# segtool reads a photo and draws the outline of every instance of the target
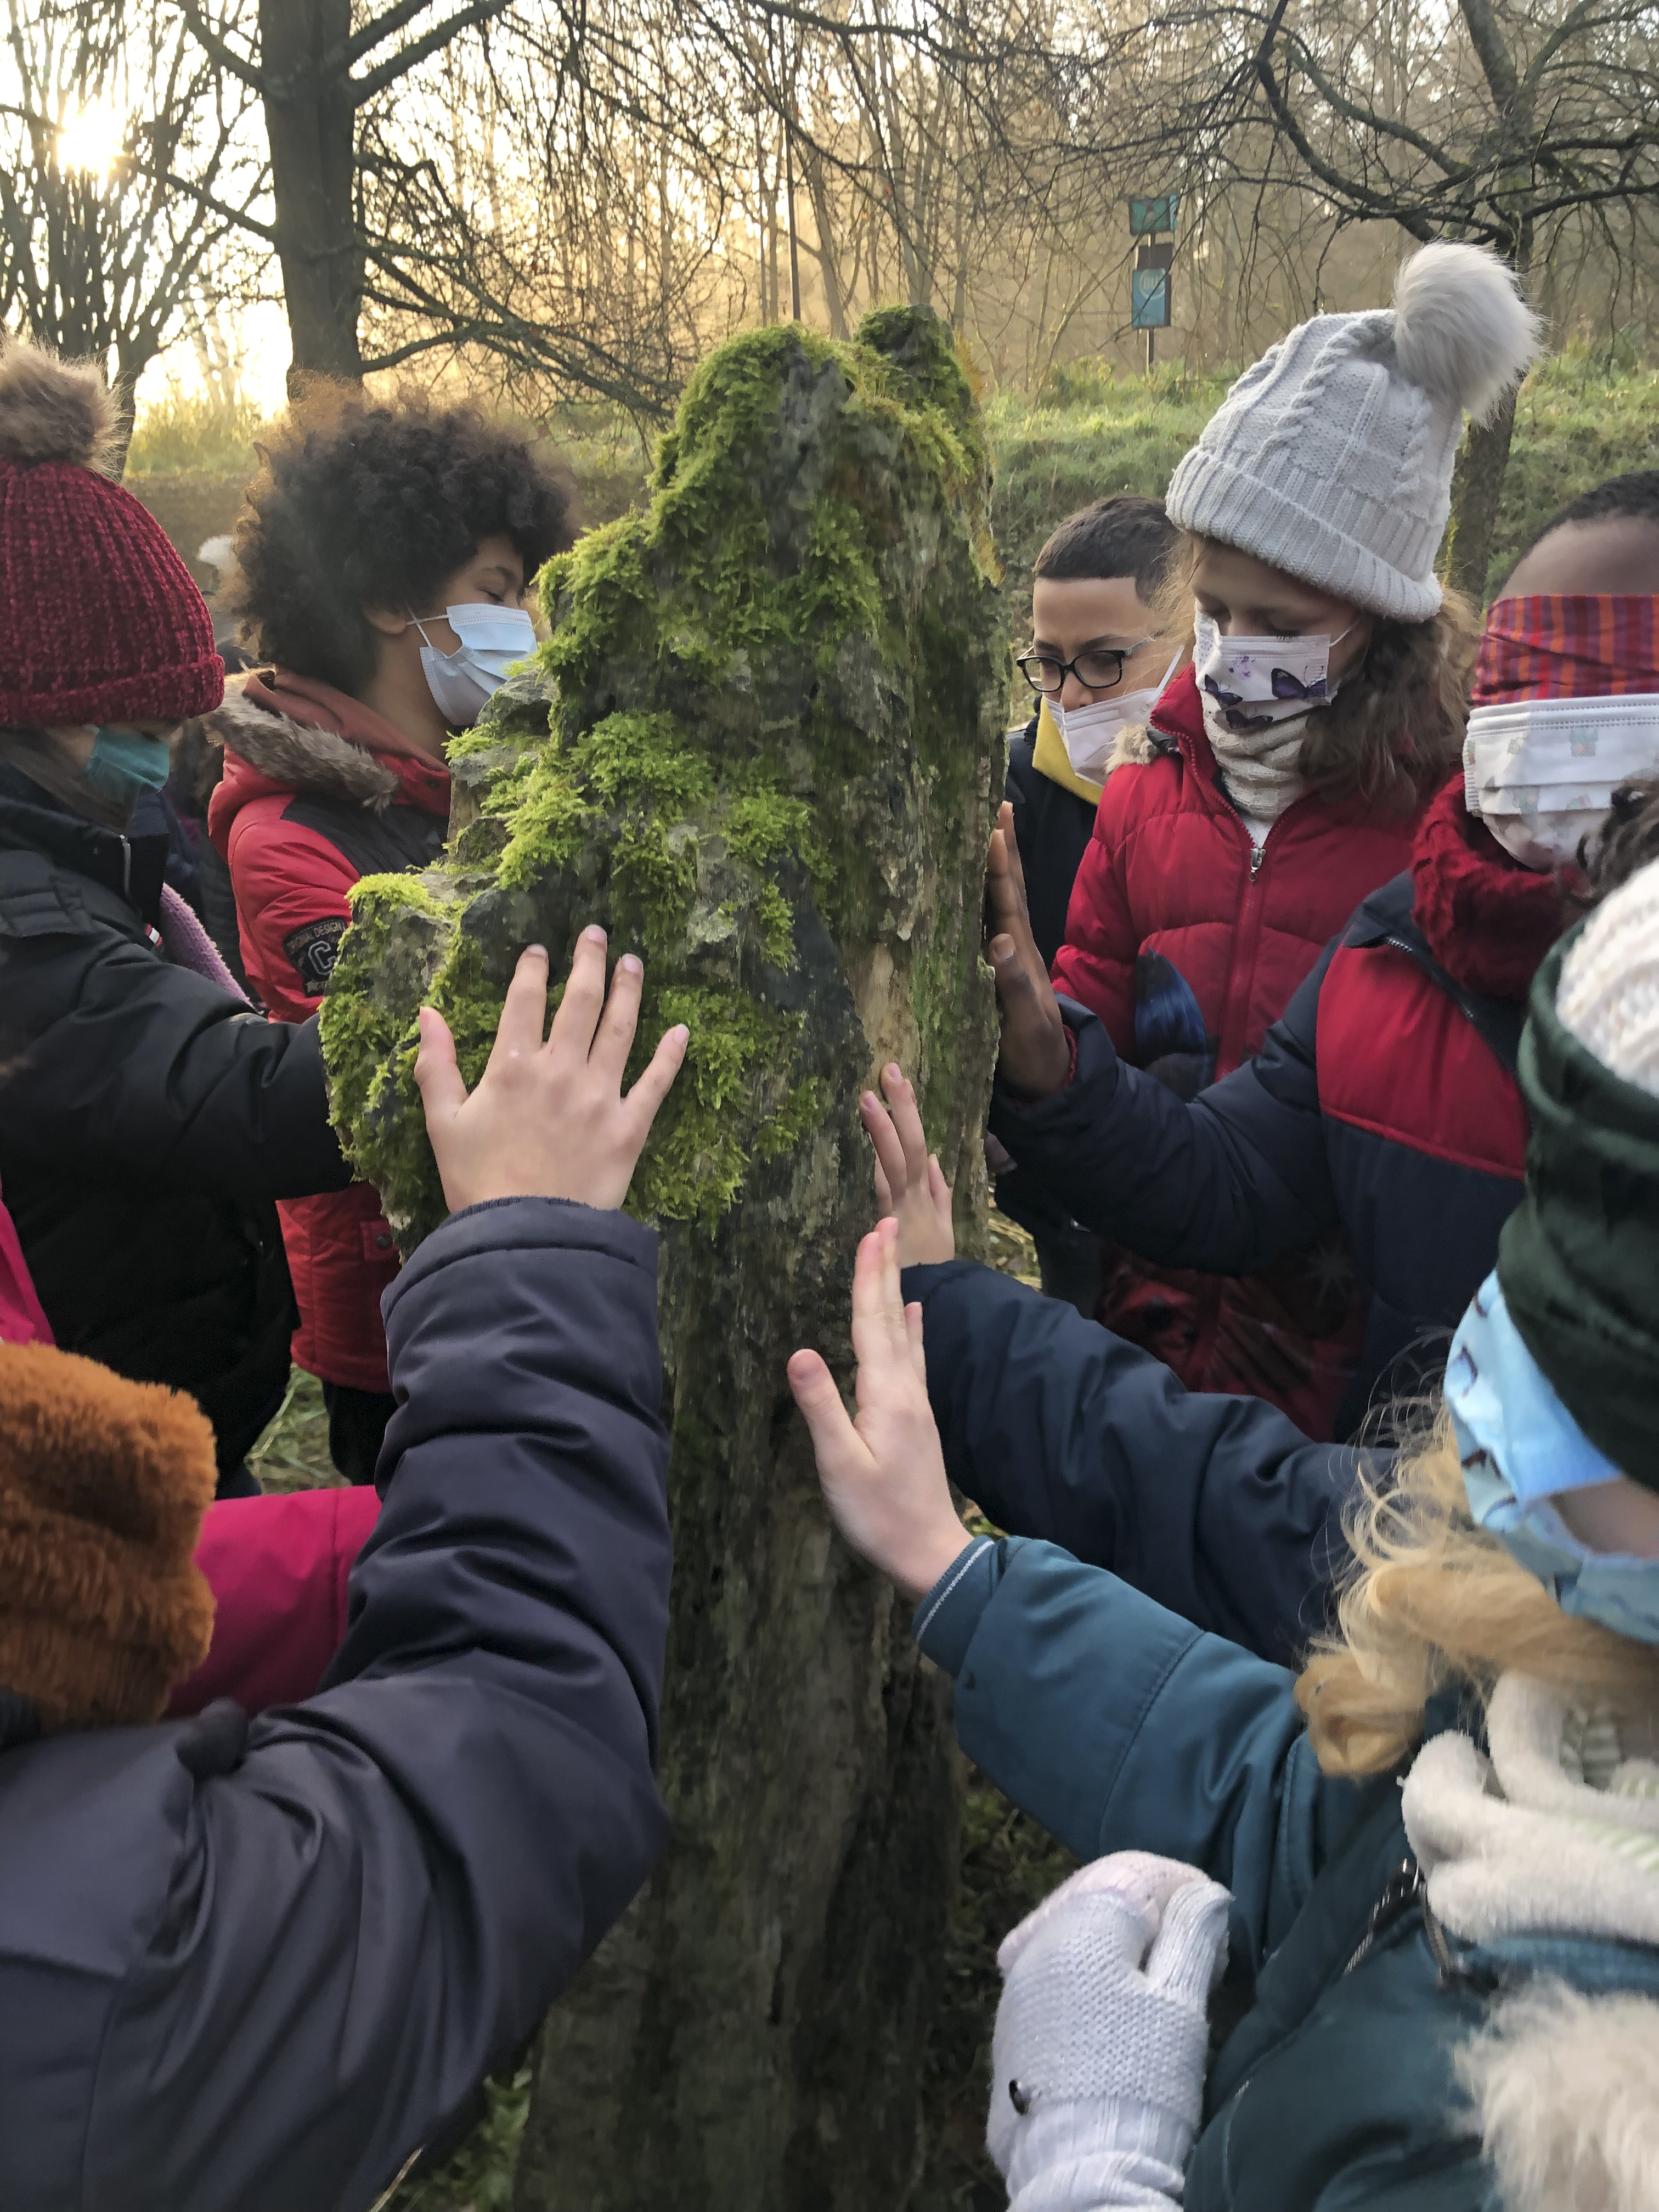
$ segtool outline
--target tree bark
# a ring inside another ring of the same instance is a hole
[[[1516,393],[1507,392],[1498,413],[1485,426],[1470,425],[1455,474],[1446,567],[1447,580],[1480,605],[1485,605],[1492,549],[1513,434]]]
[[[364,273],[356,205],[356,110],[349,67],[349,0],[260,0],[261,89],[271,165],[275,235],[294,353],[287,382],[293,398],[315,377],[361,382],[363,369],[357,331]]]
[[[442,1214],[409,1075],[414,1014],[424,996],[447,1015],[469,1079],[481,1062],[519,946],[539,938],[559,969],[579,928],[595,918],[647,958],[641,1055],[670,1019],[690,1021],[690,1054],[629,1200],[665,1226],[659,1313],[673,1440],[670,1489],[677,1548],[659,1769],[674,1839],[651,1883],[548,2019],[517,2183],[518,2212],[862,2212],[902,2206],[919,2168],[921,2068],[952,1902],[959,1802],[945,1683],[917,1660],[903,1607],[832,1535],[783,1369],[797,1345],[817,1345],[848,1381],[848,1301],[852,1251],[874,1212],[857,1095],[892,1056],[917,1075],[926,1121],[970,1233],[985,1194],[981,1134],[995,1043],[994,1003],[979,950],[984,850],[1000,780],[1006,643],[988,562],[989,469],[981,426],[948,331],[927,310],[872,315],[849,346],[787,325],[734,339],[698,369],[659,460],[651,508],[583,542],[544,581],[555,625],[537,677],[515,678],[453,752],[453,856],[413,886],[391,878],[362,894],[323,1015],[338,1118],[406,1243]]]

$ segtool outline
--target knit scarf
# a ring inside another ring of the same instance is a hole
[[[1296,767],[1306,732],[1308,715],[1300,715],[1258,731],[1242,732],[1228,730],[1218,708],[1212,714],[1212,701],[1203,702],[1204,726],[1230,798],[1243,814],[1260,821],[1274,822],[1308,787]]]
[[[1557,878],[1516,861],[1467,811],[1462,773],[1445,783],[1421,817],[1413,849],[1413,917],[1435,957],[1463,988],[1485,996],[1523,1000],[1539,964],[1568,923]]]

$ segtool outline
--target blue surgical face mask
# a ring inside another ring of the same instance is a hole
[[[432,645],[423,624],[437,617],[410,617],[422,638],[421,659],[430,692],[441,714],[453,729],[473,725],[511,667],[535,653],[536,642],[532,620],[526,611],[487,602],[448,606],[444,615],[461,643],[453,653],[446,653]]]
[[[145,790],[158,789],[166,782],[170,770],[170,748],[167,739],[132,730],[97,726],[94,748],[84,772],[88,783],[118,803],[131,807]]]
[[[1622,1472],[1585,1437],[1533,1358],[1510,1316],[1495,1273],[1479,1290],[1454,1338],[1443,1387],[1459,1448],[1470,1510],[1477,1524],[1495,1533],[1515,1558],[1550,1589],[1564,1613],[1592,1620],[1633,1640],[1659,1645],[1659,1559],[1595,1552],[1572,1534],[1549,1501],[1562,1493],[1612,1481]]]

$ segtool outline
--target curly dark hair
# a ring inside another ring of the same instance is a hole
[[[431,594],[494,533],[507,536],[524,559],[527,577],[574,542],[574,483],[567,471],[521,432],[493,425],[471,407],[439,409],[418,398],[374,404],[353,391],[314,387],[258,449],[260,464],[233,534],[236,568],[226,596],[258,659],[356,695],[376,669],[375,632],[364,616],[366,608],[426,610]]]
[[[1659,779],[1641,779],[1619,787],[1613,793],[1609,814],[1597,830],[1580,842],[1577,859],[1587,888],[1575,901],[1579,910],[1588,910],[1659,856]]]

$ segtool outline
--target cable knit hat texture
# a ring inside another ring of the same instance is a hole
[[[98,471],[114,426],[114,403],[95,367],[63,362],[42,349],[15,341],[0,353],[0,727],[183,720],[211,710],[223,696],[223,665],[215,648],[211,617],[189,571],[154,517],[133,495]]]
[[[1659,1310],[1654,1291],[1659,1278],[1659,862],[1650,862],[1615,890],[1546,958],[1534,980],[1516,1073],[1533,1121],[1522,1201],[1501,1233],[1498,1272],[1510,1317],[1525,1344],[1584,1435],[1626,1474],[1659,1492]]]
[[[213,1596],[193,1558],[204,1514],[214,1494],[216,1470],[211,1428],[192,1400],[158,1384],[131,1382],[90,1360],[40,1345],[0,1345],[0,1694],[33,1705],[43,1729],[142,1723],[159,1717],[172,1688],[198,1665],[210,1645]]]
[[[1293,330],[1239,380],[1175,472],[1165,502],[1170,517],[1181,527],[1241,550],[1336,597],[1389,619],[1416,623],[1434,616],[1443,596],[1433,567],[1448,517],[1452,471],[1466,410],[1478,422],[1488,419],[1538,352],[1538,322],[1522,301],[1514,273],[1486,248],[1444,241],[1423,247],[1401,269],[1392,308],[1318,315]]]

